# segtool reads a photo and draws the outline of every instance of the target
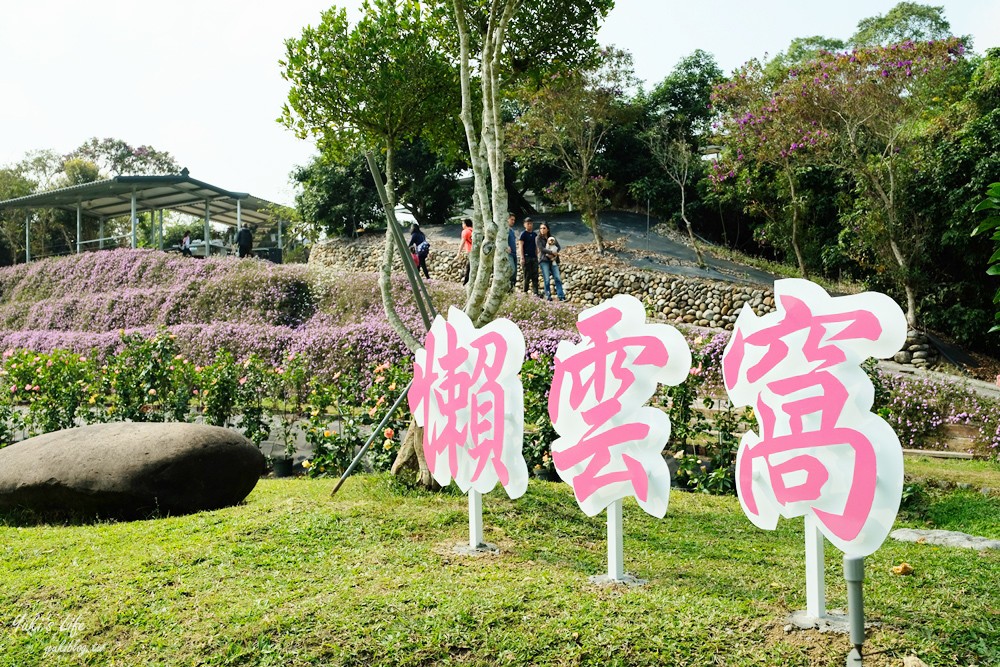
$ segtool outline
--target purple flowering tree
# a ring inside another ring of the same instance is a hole
[[[799,170],[816,156],[812,150],[830,137],[829,132],[803,108],[802,92],[797,89],[798,72],[794,69],[784,71],[777,77],[755,59],[746,64],[727,81],[716,86],[711,99],[720,112],[716,128],[725,150],[723,157],[713,163],[712,179],[716,184],[731,180],[747,188],[756,189],[758,196],[747,197],[749,210],[764,214],[770,221],[788,225],[790,242],[802,277],[808,278],[808,272],[801,246],[803,196],[799,183]],[[759,196],[761,171],[774,172],[782,189],[777,198],[788,202],[777,210],[761,203],[767,198]]]
[[[66,157],[67,161],[74,158],[88,161],[97,165],[103,175],[177,174],[181,169],[171,154],[146,145],[135,147],[120,139],[112,138],[99,139],[95,137],[85,142]]]
[[[948,85],[955,64],[963,59],[964,47],[958,38],[925,42],[905,42],[836,53],[821,52],[817,58],[792,70],[762,96],[758,90],[755,103],[744,106],[745,114],[732,113],[726,118],[726,141],[733,141],[736,163],[749,155],[788,170],[797,156],[808,153],[811,160],[839,169],[853,181],[859,196],[846,239],[877,272],[889,276],[906,299],[907,323],[915,327],[920,269],[934,228],[919,207],[911,206],[907,193],[921,184],[925,138],[936,119],[946,111],[956,88]],[[741,100],[740,92],[754,81],[764,81],[750,69],[716,91],[720,100]],[[721,161],[717,167],[717,180],[736,175],[736,168]],[[790,191],[794,183],[794,171],[788,171]],[[792,194],[792,215],[799,211]]]
[[[952,93],[948,84],[954,65],[964,58],[964,46],[957,37],[939,41],[901,43],[854,50],[849,52],[824,54],[801,70],[797,76],[804,112],[830,130],[833,139],[824,148],[824,158],[847,173],[855,181],[863,209],[858,235],[884,271],[890,274],[906,299],[906,315],[909,326],[915,326],[918,283],[921,265],[933,228],[921,209],[909,205],[908,189],[919,187],[922,177],[924,138],[933,122],[947,110]]]

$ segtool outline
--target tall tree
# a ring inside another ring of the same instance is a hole
[[[296,196],[296,206],[302,218],[298,232],[314,242],[324,236],[355,236],[360,229],[366,227],[381,228],[384,224],[384,216],[381,211],[379,197],[369,172],[367,163],[362,155],[357,155],[346,164],[327,156],[315,156],[308,164],[293,171],[292,178],[302,187]]]
[[[8,256],[4,264],[15,264],[19,255],[23,255],[25,237],[24,232],[25,219],[22,211],[9,209],[0,210],[0,234],[8,251]],[[14,165],[9,167],[0,168],[0,201],[26,196],[32,194],[38,183],[27,175],[22,165]]]
[[[741,176],[746,180],[752,170],[758,178],[762,175],[761,167],[767,167],[780,181],[778,186],[786,203],[780,212],[766,211],[767,215],[787,222],[790,232],[789,241],[802,277],[809,275],[801,242],[803,200],[799,180],[799,171],[816,145],[828,136],[828,132],[802,110],[800,83],[796,70],[789,70],[778,80],[767,73],[759,61],[753,60],[744,65],[729,81],[718,85],[711,99],[721,109],[718,123],[719,139],[726,147],[723,157],[713,165],[715,179],[720,182]],[[760,199],[748,201],[748,208],[759,208]]]
[[[964,49],[957,37],[947,40],[919,43],[911,42],[826,55],[800,69],[790,81],[790,90],[801,104],[790,114],[802,124],[815,125],[820,149],[828,162],[850,174],[869,213],[860,220],[858,238],[866,238],[872,250],[886,258],[901,292],[905,293],[908,325],[916,326],[918,278],[930,227],[923,211],[908,206],[905,189],[914,185],[919,175],[912,167],[921,155],[921,139],[930,121],[947,107],[949,67],[961,59]]]
[[[431,27],[416,0],[364,0],[361,19],[353,27],[349,23],[345,9],[334,7],[324,12],[318,27],[307,26],[300,37],[286,40],[285,58],[280,62],[283,77],[292,84],[279,121],[302,137],[318,137],[322,151],[344,164],[365,150],[378,150],[384,155],[388,196],[392,205],[396,204],[395,173],[395,151],[405,142],[431,133],[440,121],[454,113],[449,102],[457,93],[453,68],[433,42]]]
[[[671,135],[672,130],[668,118],[661,118],[657,126],[651,127],[645,136],[651,152],[662,170],[678,188],[680,195],[680,216],[688,233],[690,243],[695,251],[699,267],[706,268],[703,253],[695,237],[691,222],[687,216],[687,190],[700,164],[700,156],[692,151],[692,146],[683,135]]]
[[[450,50],[458,64],[461,99],[460,115],[473,177],[473,247],[470,255],[470,275],[464,311],[477,326],[483,326],[494,318],[504,297],[510,291],[509,266],[505,253],[498,251],[498,234],[506,229],[507,195],[505,180],[506,151],[502,113],[502,82],[508,85],[519,78],[540,78],[560,65],[570,67],[590,57],[596,45],[597,24],[611,8],[614,0],[541,0],[532,4],[520,0],[437,0],[432,3],[442,19],[438,42]],[[396,471],[412,457],[419,463],[421,482],[430,485],[431,479],[421,455],[415,423],[411,423],[411,431],[393,467]],[[410,349],[416,350],[419,345],[392,313],[392,305],[383,286],[383,300],[390,320]],[[388,286],[393,246],[387,242],[382,283]]]
[[[605,191],[609,186],[607,177],[595,171],[595,160],[604,147],[605,137],[614,123],[620,119],[628,108],[623,99],[626,92],[635,82],[630,53],[609,47],[592,67],[551,75],[538,90],[530,94],[527,103],[528,111],[516,121],[511,131],[517,136],[516,150],[527,159],[557,164],[563,173],[562,192],[580,208],[583,219],[592,228],[599,253],[604,251],[599,225],[599,214],[604,202]]]
[[[649,95],[651,111],[661,123],[669,126],[669,134],[682,139],[692,146],[698,146],[700,139],[709,132],[712,118],[711,98],[714,87],[725,78],[713,54],[699,49],[681,59],[673,69],[653,90]]]
[[[952,36],[950,23],[944,18],[944,6],[932,6],[906,1],[897,4],[885,14],[859,20],[856,33],[848,41],[853,48],[862,48],[902,43],[909,40],[917,42],[946,39]]]

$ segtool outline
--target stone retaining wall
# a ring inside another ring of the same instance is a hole
[[[759,316],[774,310],[773,290],[758,286],[712,281],[616,265],[603,267],[573,262],[564,256],[560,266],[567,301],[585,306],[595,305],[617,294],[631,294],[642,301],[650,314],[671,323],[686,323],[699,326],[731,330],[741,308],[747,303]],[[349,241],[337,239],[318,244],[312,249],[309,262],[327,267],[353,271],[376,272],[381,259],[384,237],[374,235]],[[429,271],[434,279],[461,281],[464,270],[464,258],[457,257],[458,243],[442,244],[436,243],[428,262]],[[933,366],[938,360],[938,352],[920,332],[910,331],[902,351],[894,357],[895,362],[925,368]]]
[[[650,314],[672,323],[687,323],[699,326],[731,330],[740,310],[745,303],[750,305],[758,315],[774,311],[773,290],[751,286],[704,280],[651,271],[614,266],[598,267],[572,263],[564,259],[560,265],[567,301],[585,306],[595,305],[617,294],[630,294],[642,300]],[[344,270],[378,272],[384,238],[372,236],[351,241],[333,240],[314,246],[309,263]],[[464,271],[464,259],[457,256],[458,244],[432,252],[427,265],[433,278],[460,281]]]

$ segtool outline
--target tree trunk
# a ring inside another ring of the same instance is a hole
[[[681,217],[685,224],[691,242],[696,254],[699,268],[705,269],[706,267],[702,251],[699,246],[694,235],[691,223],[686,216],[686,202],[684,182],[680,183],[681,206],[680,211]],[[684,181],[686,182],[686,169]]]
[[[600,231],[599,222],[599,214],[595,207],[586,206],[583,210],[581,216],[586,224],[590,227],[594,234],[596,244],[598,253],[604,253],[604,248],[603,239]]]
[[[911,273],[909,259],[904,254],[901,249],[895,238],[891,237],[891,231],[889,242],[892,253],[900,268],[901,278],[900,282],[907,300],[906,317],[907,324],[910,329],[916,328],[916,286]]]
[[[791,207],[792,211],[792,223],[791,242],[802,277],[808,279],[808,273],[802,252],[798,242],[799,220],[799,206],[796,197],[795,182],[794,177],[786,160],[785,167],[785,173],[789,186]]]
[[[418,426],[415,419],[411,415],[411,420],[399,451],[390,471],[392,475],[399,477],[405,473],[413,472],[415,484],[428,490],[436,490],[441,488],[434,479],[427,465],[423,450],[423,428]]]

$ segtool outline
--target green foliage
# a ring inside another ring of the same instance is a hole
[[[925,516],[930,502],[930,497],[926,488],[923,484],[912,482],[904,484],[902,491],[899,511],[901,515],[911,519],[920,519]]]
[[[946,39],[951,36],[951,26],[944,16],[944,7],[924,5],[917,3],[904,1],[897,4],[885,14],[859,20],[856,33],[849,40],[853,47],[866,47],[901,43],[908,40],[917,41],[926,41]]]
[[[214,362],[200,368],[199,379],[199,396],[205,421],[211,425],[229,427],[236,414],[238,399],[239,380],[241,376],[240,369],[232,353],[221,349],[216,355]]]
[[[79,185],[93,182],[100,179],[99,167],[93,162],[82,158],[69,158],[64,163],[63,168],[68,186]]]
[[[340,476],[367,439],[364,434],[380,423],[386,411],[412,378],[412,366],[407,359],[392,364],[384,363],[372,369],[373,378],[366,388],[359,372],[338,372],[328,381],[314,381],[311,385],[308,422],[306,438],[313,447],[313,454],[306,468],[311,477]],[[409,414],[404,401],[389,417],[381,431],[375,435],[365,458],[372,471],[388,471],[396,457]]]
[[[456,109],[449,103],[458,96],[456,72],[434,44],[420,4],[412,1],[366,0],[362,7],[362,16],[356,25],[350,26],[345,9],[334,7],[324,13],[317,27],[307,26],[299,38],[285,40],[286,55],[280,63],[283,77],[290,82],[291,88],[280,121],[303,137],[318,136],[324,153],[335,156],[343,163],[366,149],[385,151],[387,163],[386,176],[390,199],[394,203],[393,153],[403,142],[432,134],[433,129],[447,125],[440,120],[454,116]]]
[[[365,426],[373,427],[382,420],[387,410],[412,379],[413,367],[409,359],[405,359],[390,363],[384,363],[374,369],[374,376],[364,395],[364,399],[360,407],[360,419]],[[388,471],[398,453],[405,428],[409,422],[410,413],[405,399],[390,416],[382,432],[376,435],[367,457],[370,467],[376,471]]]
[[[286,457],[291,458],[295,452],[299,426],[298,421],[308,403],[309,379],[309,371],[302,356],[290,352],[281,365],[275,368],[276,382],[274,386],[276,392],[272,399],[276,410],[276,415],[280,420],[281,438],[285,448]]]
[[[315,156],[309,164],[294,171],[293,178],[303,187],[296,197],[296,205],[303,219],[298,229],[314,242],[323,236],[354,236],[361,228],[385,228],[385,220],[373,179],[363,155],[355,154],[346,164],[329,157]]]
[[[459,160],[451,157],[446,153],[433,151],[426,140],[418,139],[404,143],[396,153],[396,176],[400,202],[421,226],[446,223],[456,212],[457,201],[461,191],[458,181],[459,172],[466,166]]]
[[[691,145],[699,146],[699,140],[709,132],[712,117],[711,106],[711,95],[714,87],[724,79],[724,75],[713,54],[698,49],[681,59],[673,69],[648,95],[648,104],[653,116],[668,121],[668,134],[678,136]]]
[[[824,52],[830,52],[844,49],[846,44],[843,40],[816,35],[807,37],[798,37],[793,39],[786,51],[777,54],[765,64],[764,69],[768,77],[774,80],[781,80],[786,74],[788,70],[807,62],[815,58]]]
[[[184,373],[177,373],[178,351],[173,335],[162,332],[148,339],[138,334],[128,334],[122,333],[122,351],[111,357],[102,369],[103,381],[111,388],[107,400],[109,417],[115,421],[164,421],[177,418],[179,412],[186,415],[186,395],[177,393],[186,388],[186,383],[175,383],[175,377]]]
[[[307,423],[304,426],[306,440],[313,452],[306,469],[310,477],[340,476],[352,460],[356,450],[362,443],[357,419],[346,404],[343,408],[339,404],[354,390],[358,389],[357,382],[351,377],[338,373],[327,383],[310,383]],[[340,422],[337,428],[332,422],[335,418]]]
[[[698,336],[692,347],[692,368],[687,378],[679,385],[662,387],[659,396],[671,420],[670,447],[675,450],[674,458],[677,465],[676,482],[680,487],[692,491],[715,494],[735,494],[735,460],[740,438],[755,422],[750,408],[735,408],[728,400],[715,397],[721,391],[721,359],[727,336],[717,336],[707,341]]]
[[[551,444],[558,436],[550,420],[548,397],[553,375],[554,359],[544,355],[534,355],[523,363],[521,374],[521,380],[524,391],[524,440],[523,453],[529,472],[538,476],[553,475],[554,471],[551,455]]]
[[[88,364],[86,358],[66,351],[57,351],[49,355],[40,356],[28,351],[16,351],[7,356],[1,373],[9,383],[9,390],[3,397],[4,410],[0,417],[10,419],[9,423],[0,428],[4,444],[10,444],[14,432],[21,427],[29,434],[38,434],[73,427],[78,419],[83,419],[87,411],[88,398],[101,383],[92,363]],[[17,403],[27,407],[23,414],[18,414],[14,408]]]
[[[244,435],[258,447],[270,436],[271,430],[270,410],[268,408],[268,401],[273,396],[276,379],[271,370],[271,365],[255,354],[250,354],[236,369],[240,376],[237,381],[236,394],[236,411],[240,417],[240,427]]]
[[[990,275],[1000,275],[1000,182],[991,184],[987,190],[987,197],[978,203],[975,208],[974,212],[987,211],[989,216],[974,229],[973,235],[993,231],[991,238],[995,243],[996,250],[990,258],[990,265],[986,272]],[[994,303],[1000,303],[1000,290],[993,296]],[[1000,324],[996,324],[990,331],[1000,331]],[[1000,322],[1000,310],[995,315],[997,322]]]

